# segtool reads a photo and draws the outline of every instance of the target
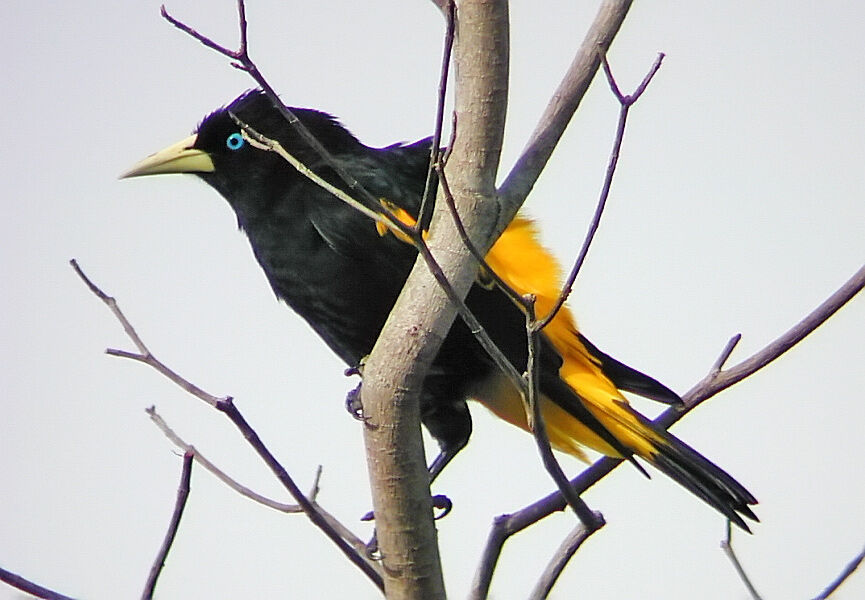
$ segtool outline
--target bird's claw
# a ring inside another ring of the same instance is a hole
[[[453,507],[453,502],[446,496],[442,494],[432,495],[432,502],[433,508],[440,509],[442,512],[434,517],[434,520],[442,519],[450,513]]]
[[[362,384],[358,384],[355,388],[348,392],[346,396],[345,405],[346,410],[351,414],[354,419],[365,422],[365,417],[363,411],[363,407],[361,399],[361,388]]]

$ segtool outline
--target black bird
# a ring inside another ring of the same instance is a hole
[[[263,91],[248,92],[205,118],[192,136],[141,161],[122,177],[170,173],[193,173],[214,188],[230,203],[274,292],[305,319],[331,349],[351,368],[370,352],[417,256],[414,248],[305,177],[275,153],[258,148],[247,140],[231,114],[283,147],[323,179],[348,192],[347,186],[284,118]],[[679,396],[660,383],[603,353],[579,333],[570,311],[565,307],[543,332],[539,380],[543,413],[553,447],[584,459],[583,446],[610,456],[626,458],[644,472],[633,455],[651,463],[747,531],[743,517],[758,520],[749,507],[756,499],[732,477],[670,433],[657,428],[629,406],[620,389],[673,405],[681,402]],[[457,319],[445,340],[424,383],[421,400],[422,421],[441,447],[429,470],[433,479],[468,441],[473,426],[466,400],[477,400],[503,419],[528,431],[522,402],[516,389],[496,367],[461,320]],[[415,221],[425,186],[431,139],[373,149],[364,145],[330,115],[314,110],[295,108],[290,109],[340,164],[375,197],[387,202],[407,223]],[[487,254],[488,265],[518,292],[536,294],[538,314],[545,314],[558,296],[560,278],[558,262],[539,244],[533,223],[519,215]],[[519,373],[525,370],[527,357],[523,314],[501,290],[481,280],[468,293],[466,303]]]

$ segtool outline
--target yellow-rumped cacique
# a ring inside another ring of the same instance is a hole
[[[415,248],[307,178],[277,154],[250,143],[233,117],[278,143],[317,175],[350,194],[349,187],[281,114],[264,92],[254,89],[206,117],[190,137],[142,160],[121,177],[186,172],[200,177],[227,200],[275,294],[299,314],[346,364],[354,368],[369,354],[417,256]],[[749,529],[742,517],[757,520],[749,505],[757,504],[755,498],[730,475],[670,433],[658,428],[630,406],[622,391],[670,404],[682,403],[678,395],[654,379],[606,355],[579,332],[570,310],[564,306],[541,335],[539,382],[542,410],[552,447],[585,460],[584,446],[609,456],[628,459],[645,473],[635,456],[652,464],[745,530]],[[465,445],[473,428],[467,400],[478,401],[503,420],[529,431],[519,392],[495,365],[459,317],[447,335],[424,382],[421,397],[422,422],[441,447],[429,470],[433,479]],[[290,109],[342,167],[373,195],[409,224],[416,219],[427,178],[431,139],[373,149],[364,145],[332,116],[314,109]],[[538,314],[546,314],[560,293],[560,268],[554,257],[540,244],[534,223],[519,214],[486,255],[489,266],[518,293],[536,295]],[[519,373],[526,369],[527,351],[524,314],[502,290],[480,279],[470,290],[465,302]]]

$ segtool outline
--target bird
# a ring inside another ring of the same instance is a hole
[[[438,181],[429,171],[432,138],[378,148],[366,146],[333,116],[319,110],[291,107],[290,111],[331,155],[327,160],[284,118],[276,99],[255,88],[205,117],[190,136],[138,162],[120,178],[177,173],[198,176],[229,203],[275,295],[301,316],[332,351],[351,368],[358,367],[371,350],[417,257],[417,250],[398,232],[376,222],[305,176],[282,157],[255,142],[241,123],[276,143],[322,179],[351,195],[351,187],[340,178],[337,167],[346,172],[406,224],[415,225],[428,177],[435,191]],[[759,521],[750,507],[758,502],[743,485],[700,453],[632,408],[623,391],[668,404],[681,405],[681,397],[662,383],[603,352],[578,329],[570,308],[565,304],[541,334],[538,371],[541,410],[552,447],[588,462],[585,449],[627,460],[648,476],[636,456],[663,472],[745,531],[751,531],[744,519]],[[429,468],[431,483],[467,443],[473,430],[468,401],[477,401],[504,421],[530,432],[520,392],[491,359],[462,320],[457,318],[446,336],[423,383],[420,397],[421,421],[440,447]],[[524,313],[484,269],[492,270],[518,294],[534,294],[538,316],[552,309],[560,293],[561,269],[555,257],[541,244],[536,222],[519,213],[486,254],[486,261],[464,302],[518,373],[525,371],[528,357]]]

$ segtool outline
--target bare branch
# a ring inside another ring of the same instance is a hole
[[[382,590],[383,586],[381,575],[333,529],[314,504],[309,501],[282,466],[266,447],[255,432],[235,406],[232,397],[218,398],[202,390],[181,377],[150,354],[138,355],[113,350],[112,354],[135,359],[152,367],[196,396],[204,400],[226,415],[235,425],[247,441],[271,469],[283,485],[295,499],[311,521],[325,533],[349,559],[357,566]],[[109,303],[107,299],[113,300],[84,275],[83,271],[73,259],[71,263],[93,293],[109,305],[114,313],[121,322],[129,323],[115,302]],[[133,334],[135,330],[130,327]]]
[[[299,505],[281,503],[261,495],[236,481],[212,463],[194,446],[184,441],[164,420],[156,411],[154,407],[149,407],[145,411],[153,422],[173,444],[186,453],[192,453],[195,461],[229,487],[241,495],[270,508],[287,513],[299,513],[303,510]],[[310,501],[315,501],[315,495],[309,494]]]
[[[436,171],[443,172],[443,162],[441,158],[441,144],[448,79],[454,40],[456,20],[456,8],[454,0],[446,0],[439,6],[445,14],[446,26],[443,55],[441,63],[435,124],[430,151],[430,161],[425,186],[418,213],[416,230],[420,235],[428,220],[429,202]],[[451,131],[453,136],[456,128]]]
[[[180,482],[177,493],[177,497],[172,517],[161,547],[153,563],[142,594],[142,600],[148,600],[152,598],[158,578],[163,568],[168,554],[175,538],[190,491],[190,486],[193,458],[193,453],[188,451],[184,453]]]
[[[373,204],[374,208],[370,208],[361,203],[341,189],[331,184],[319,176],[291,154],[276,140],[266,137],[232,114],[232,118],[242,130],[243,136],[250,144],[259,149],[274,152],[286,161],[301,174],[320,187],[324,189],[365,216],[392,229],[396,229],[412,239],[412,230],[396,218],[383,206],[379,203]]]
[[[507,525],[510,515],[502,515],[494,519],[479,563],[468,595],[468,600],[487,600],[493,574],[504,543],[512,534]]]
[[[499,195],[503,209],[499,219],[498,232],[503,231],[530,192],[588,88],[599,66],[599,52],[605,53],[619,29],[631,5],[631,0],[605,0],[599,8],[597,14],[561,83],[553,96],[521,155],[499,188]]]
[[[580,547],[593,532],[580,525],[573,529],[562,542],[546,568],[544,572],[529,596],[529,600],[546,600],[553,586],[569,561]],[[596,519],[603,520],[602,514],[595,513]]]
[[[540,346],[539,341],[540,333],[536,326],[534,304],[534,297],[529,297],[527,301],[526,324],[526,332],[528,343],[528,353],[526,377],[528,394],[524,394],[527,413],[527,421],[532,431],[545,468],[582,524],[587,536],[602,527],[605,523],[600,513],[593,513],[571,486],[552,451],[541,409],[538,375]]]
[[[114,298],[106,294],[100,289],[90,280],[79,266],[76,260],[72,259],[70,263],[74,270],[87,286],[90,291],[106,304],[121,324],[126,334],[138,349],[142,355],[150,355],[149,351],[130,323],[120,310]]]
[[[118,304],[114,298],[106,294],[89,279],[80,267],[75,259],[71,259],[70,264],[79,276],[96,296],[106,304],[123,327],[127,335],[138,349],[138,353],[109,348],[105,350],[107,354],[123,358],[139,361],[155,369],[167,378],[192,395],[215,407],[220,399],[210,394],[183,378],[160,361],[149,351],[131,324],[120,309]]]
[[[803,339],[823,323],[865,287],[865,265],[863,265],[847,282],[796,325],[763,349],[735,366],[719,372],[717,376],[687,393],[683,398],[686,405],[693,406],[742,380],[770,363]],[[664,421],[665,422],[673,416],[669,415]]]
[[[375,514],[389,518],[385,528],[377,518],[379,544],[393,578],[386,576],[398,596],[432,598],[445,597],[433,524],[425,509],[428,500],[420,501],[419,491],[428,497],[428,477],[419,441],[419,393],[425,376],[453,322],[456,311],[451,294],[432,285],[426,265],[415,265],[366,363],[362,396],[365,415],[371,416],[376,427],[364,430]],[[484,247],[489,244],[498,209],[494,200],[496,171],[500,156],[507,91],[507,49],[509,33],[506,2],[465,1],[458,4],[454,53],[456,80],[455,107],[459,129],[445,168],[456,202],[470,236]],[[428,246],[430,256],[434,255],[456,298],[464,297],[477,275],[477,266],[472,262],[443,206],[437,206],[432,218]],[[396,478],[404,483],[397,487],[392,483]],[[405,545],[413,537],[418,545]],[[394,452],[407,446],[408,452]]]
[[[195,461],[236,492],[266,507],[286,513],[303,513],[301,505],[283,503],[264,496],[244,486],[229,476],[211,462],[194,447],[186,442],[175,433],[155,410],[151,407],[145,410],[154,423],[166,436],[173,443],[185,452],[192,452]],[[318,486],[322,470],[320,465],[316,470],[313,484],[307,498],[338,533],[362,556],[366,558],[366,543],[321,506],[316,500],[319,490]],[[368,560],[369,565],[376,570],[380,570],[380,565],[376,562]]]
[[[217,409],[224,413],[237,427],[248,442],[256,451],[305,512],[311,521],[331,539],[350,561],[360,568],[379,589],[384,590],[384,585],[381,573],[370,565],[363,554],[358,552],[342,538],[340,534],[334,529],[315,504],[309,501],[284,468],[271,453],[235,406],[231,397],[219,402]]]
[[[862,549],[844,569],[834,581],[818,595],[813,600],[825,600],[845,582],[856,570],[865,559],[865,548]]]
[[[726,539],[721,542],[721,548],[732,563],[737,573],[750,593],[753,600],[762,600],[762,598],[756,590],[745,571],[735,552],[732,543],[732,528],[729,519],[726,526]],[[831,596],[858,568],[865,558],[865,548],[863,548],[845,567],[841,572],[814,600],[825,600]]]
[[[719,373],[737,345],[743,336],[739,332],[730,339],[722,352],[711,367],[710,373]]]
[[[0,580],[9,585],[38,598],[49,600],[73,600],[75,599],[39,585],[21,576],[0,567]]]
[[[737,573],[749,592],[753,600],[762,600],[762,598],[756,590],[745,571],[742,565],[738,559],[732,545],[732,527],[731,522],[728,518],[726,525],[726,538],[721,543],[721,548],[732,563]]]
[[[548,314],[534,325],[538,329],[542,329],[550,323],[564,304],[571,292],[577,276],[585,260],[592,242],[597,231],[611,188],[612,180],[616,170],[630,108],[640,97],[661,65],[664,55],[660,53],[647,74],[634,93],[628,96],[623,96],[611,72],[606,58],[602,53],[600,57],[611,89],[620,103],[619,119],[616,134],[599,200],[594,215],[578,256],[555,304]]]

